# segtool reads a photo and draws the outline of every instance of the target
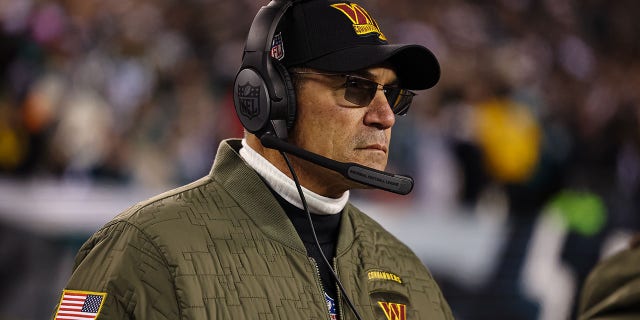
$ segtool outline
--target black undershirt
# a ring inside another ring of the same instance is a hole
[[[338,307],[337,296],[337,286],[329,268],[324,261],[315,243],[309,222],[305,211],[298,208],[284,199],[278,194],[272,190],[272,192],[291,221],[302,241],[307,251],[308,256],[314,259],[318,267],[324,291],[335,301],[336,311]],[[323,252],[332,265],[335,255],[335,249],[341,220],[342,212],[335,214],[325,215],[311,214],[315,232]]]

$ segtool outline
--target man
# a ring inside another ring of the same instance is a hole
[[[291,170],[281,152],[262,145],[261,138],[269,131],[260,129],[241,140],[231,139],[221,143],[211,173],[195,182],[138,204],[122,213],[93,235],[79,251],[73,273],[62,295],[56,316],[78,312],[101,319],[453,319],[450,308],[429,272],[411,250],[348,202],[349,190],[366,186],[323,166],[291,156]],[[352,3],[313,0],[294,2],[279,22],[271,53],[274,60],[289,71],[295,92],[295,120],[287,132],[286,143],[336,161],[354,163],[381,171],[386,167],[391,131],[396,114],[405,114],[413,94],[406,89],[425,89],[434,85],[439,77],[438,63],[430,52],[422,46],[391,46],[374,19],[360,6]],[[244,98],[258,96],[259,86],[241,81],[236,89],[246,90]],[[252,101],[239,103],[251,120],[255,116]],[[313,229],[307,219],[307,208],[313,221]],[[299,192],[294,176],[302,187]]]

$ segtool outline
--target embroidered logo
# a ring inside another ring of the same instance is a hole
[[[258,108],[260,93],[260,86],[251,86],[248,82],[244,85],[238,85],[238,94],[240,106],[240,113],[250,119],[256,117],[259,113],[259,108]]]
[[[367,273],[368,279],[369,280],[387,280],[396,282],[401,284],[403,283],[401,278],[397,275],[389,272],[372,270],[374,271],[370,271]]]
[[[282,35],[283,34],[279,33],[278,34],[274,36],[272,40],[271,49],[270,53],[272,57],[278,60],[282,60],[284,57],[284,47],[283,42]]]
[[[70,290],[64,290],[57,310],[54,319],[96,319],[100,312],[106,298],[107,293],[97,292],[80,291]]]
[[[379,301],[378,303],[382,309],[387,319],[388,320],[406,320],[406,305],[404,304],[395,303]]]
[[[330,6],[342,12],[345,16],[349,18],[353,25],[354,30],[357,35],[365,35],[373,33],[377,33],[380,40],[386,41],[387,39],[380,29],[377,23],[369,14],[364,8],[357,4],[353,3],[340,3],[336,4],[333,4]]]
[[[325,292],[324,294],[327,305],[328,310],[329,314],[331,320],[336,320],[337,318],[337,312],[336,307],[335,300],[332,298]]]

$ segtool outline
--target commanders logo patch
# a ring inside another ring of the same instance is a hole
[[[336,4],[333,4],[330,6],[342,12],[345,16],[349,18],[353,25],[354,31],[359,35],[365,35],[373,33],[378,34],[378,38],[381,40],[386,41],[387,39],[380,29],[377,23],[369,14],[364,8],[357,4],[353,3],[348,4],[346,3],[340,3]]]
[[[397,275],[393,273],[382,271],[376,270],[372,270],[367,273],[368,280],[387,280],[396,282],[402,284],[403,282],[401,278]]]
[[[406,320],[406,305],[404,304],[387,302],[379,301],[378,304],[382,309],[387,319],[388,320]]]
[[[54,319],[87,319],[89,320],[96,319],[100,312],[106,298],[107,293],[69,290],[64,290],[57,310]]]

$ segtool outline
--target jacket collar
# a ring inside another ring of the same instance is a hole
[[[219,146],[213,166],[209,174],[210,178],[220,184],[258,227],[263,232],[270,238],[281,243],[286,246],[305,254],[306,250],[293,225],[279,204],[266,185],[256,172],[243,161],[239,154],[241,139],[229,139],[223,141]],[[349,249],[353,242],[356,225],[352,222],[352,216],[357,210],[348,202],[342,217],[337,247],[337,256]]]

